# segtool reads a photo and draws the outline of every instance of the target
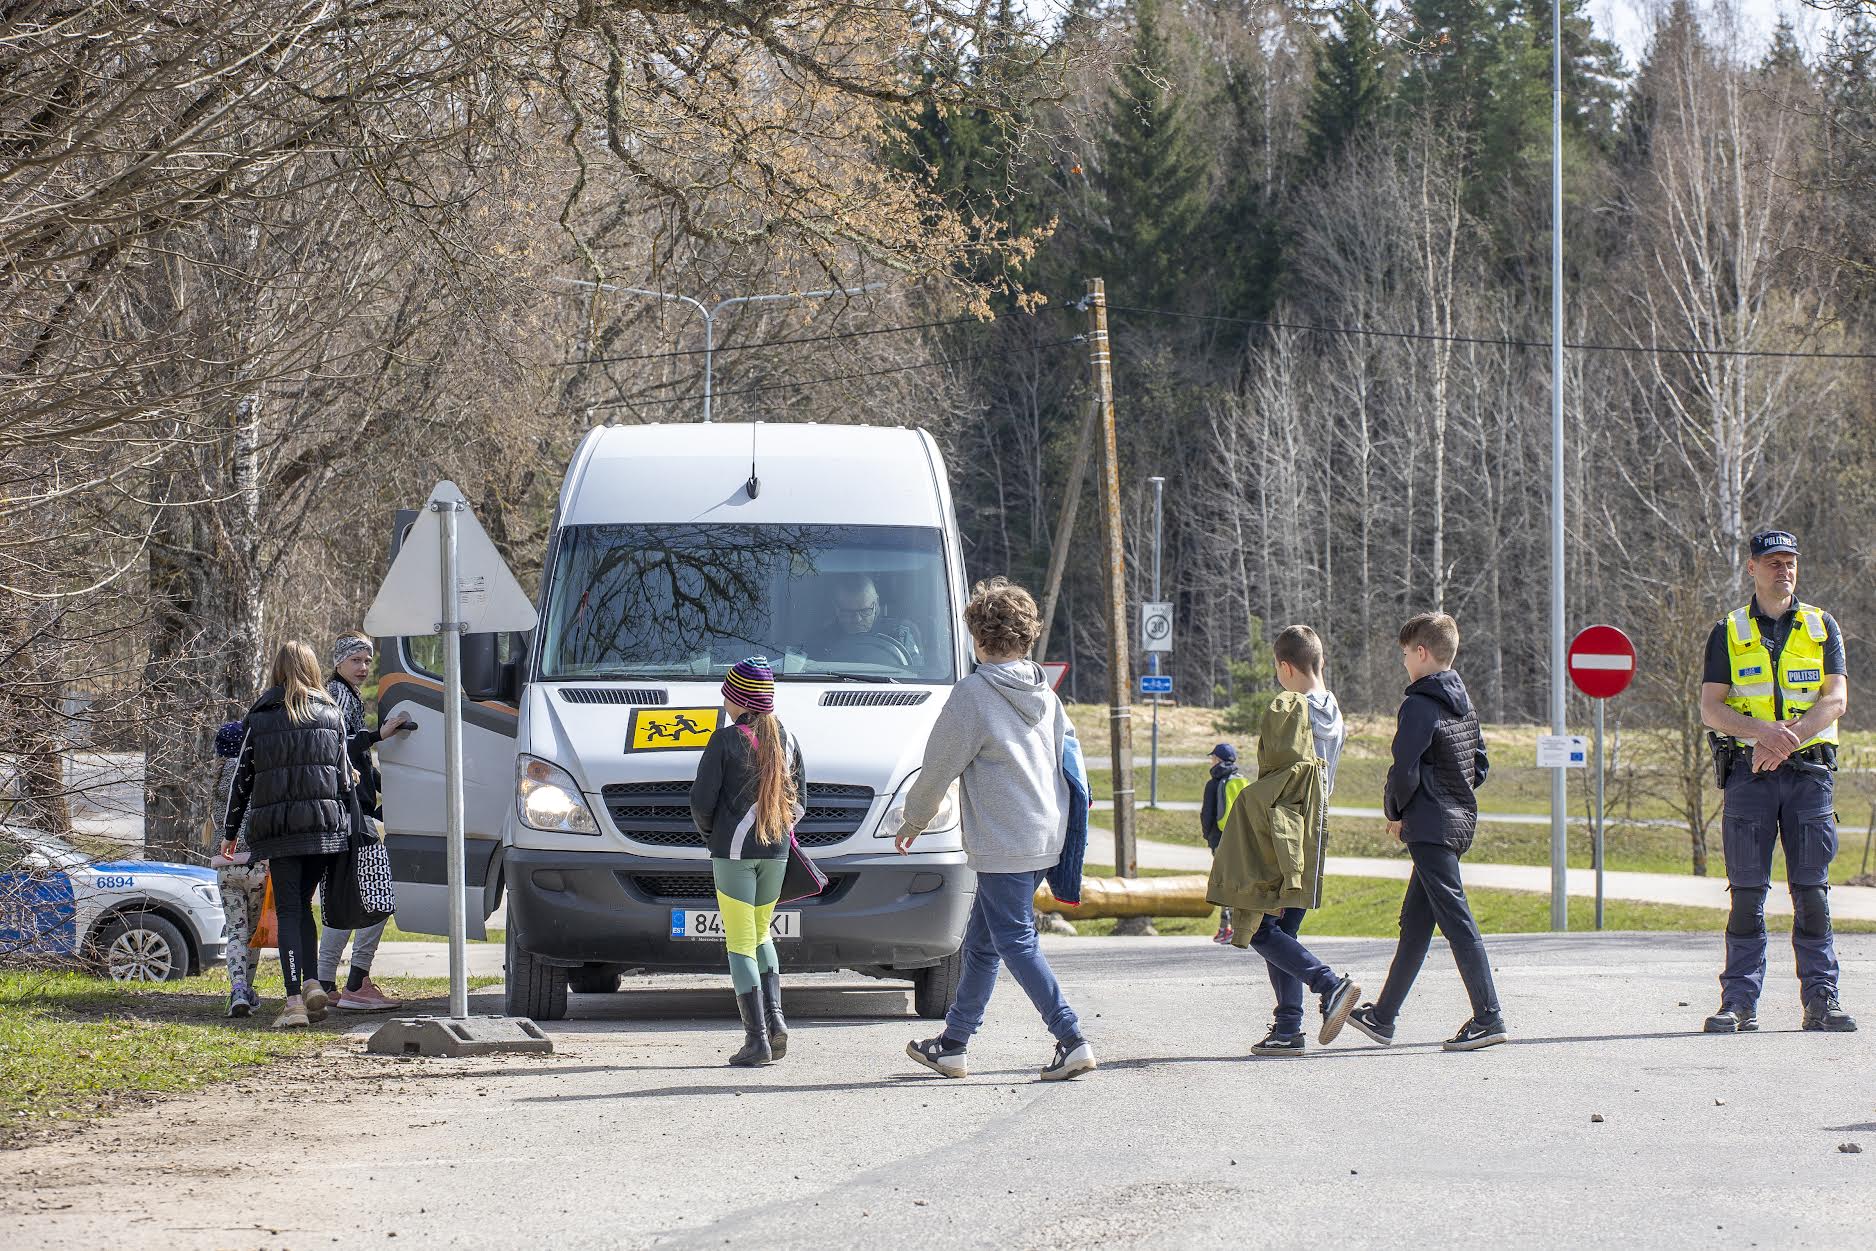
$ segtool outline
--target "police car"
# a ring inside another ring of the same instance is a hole
[[[212,869],[155,861],[93,862],[75,847],[49,834],[12,825],[0,825],[0,960],[22,956],[79,961],[119,981],[179,980],[223,960],[227,922]]]

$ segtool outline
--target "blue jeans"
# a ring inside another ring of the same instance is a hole
[[[1274,1032],[1287,1036],[1301,1033],[1303,1018],[1303,999],[1305,988],[1320,995],[1333,988],[1339,979],[1332,969],[1317,958],[1295,938],[1305,915],[1305,909],[1289,908],[1276,915],[1262,914],[1259,926],[1250,941],[1251,946],[1268,964],[1269,976],[1277,997]]]
[[[1060,1042],[1080,1039],[1079,1019],[1063,998],[1059,984],[1041,952],[1034,920],[1033,895],[1047,873],[1043,870],[1015,873],[978,873],[976,893],[963,940],[963,968],[954,1003],[946,1018],[945,1036],[963,1043],[982,1027],[985,1009],[993,991],[1000,965],[1006,966],[1038,1010],[1051,1034]]]

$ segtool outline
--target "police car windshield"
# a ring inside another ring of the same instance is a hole
[[[942,532],[936,528],[674,524],[569,526],[561,532],[550,572],[539,656],[542,679],[717,680],[737,661],[752,655],[767,656],[780,681],[956,681],[958,667]]]
[[[69,868],[84,863],[87,857],[74,846],[53,835],[36,830],[29,830],[16,826],[0,827],[0,837],[12,842],[23,852],[38,852],[52,861],[57,868]]]

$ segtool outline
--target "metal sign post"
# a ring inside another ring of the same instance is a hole
[[[444,746],[446,859],[449,913],[450,1017],[459,1021],[467,1018],[465,889],[466,883],[461,677],[461,601],[458,574],[458,512],[465,506],[458,500],[437,499],[429,504],[440,525],[440,553],[442,621],[436,625],[442,639],[444,664]]]
[[[1606,701],[1625,689],[1632,682],[1636,668],[1636,652],[1632,641],[1617,627],[1595,624],[1578,633],[1567,648],[1567,671],[1573,684],[1594,702],[1594,808],[1592,817],[1593,863],[1596,883],[1595,906],[1595,929],[1604,928],[1605,832],[1604,722]]]
[[[538,622],[536,610],[452,482],[438,482],[426,506],[436,526],[417,521],[406,536],[364,621],[373,636],[395,639],[440,635],[443,653],[441,769],[444,778],[443,825],[448,899],[449,1017],[394,1018],[373,1034],[367,1049],[375,1054],[469,1055],[496,1052],[552,1052],[552,1043],[534,1022],[521,1018],[469,1018],[467,990],[466,816],[463,732],[462,635],[533,630]],[[433,814],[419,818],[419,828],[429,829]],[[405,745],[399,751],[422,750]]]
[[[1161,601],[1161,549],[1163,514],[1163,490],[1165,479],[1159,475],[1148,478],[1154,493],[1154,533],[1152,575],[1152,597],[1155,602]],[[1151,736],[1149,806],[1158,809],[1157,777],[1158,773],[1160,694],[1156,691],[1151,697],[1153,713]],[[1151,648],[1151,640],[1143,644],[1148,647],[1152,676],[1160,676],[1160,652]]]

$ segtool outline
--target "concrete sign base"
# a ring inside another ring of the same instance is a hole
[[[367,1047],[372,1054],[460,1057],[502,1053],[553,1053],[552,1040],[532,1021],[526,1018],[490,1016],[457,1019],[429,1016],[389,1020],[372,1034]]]

